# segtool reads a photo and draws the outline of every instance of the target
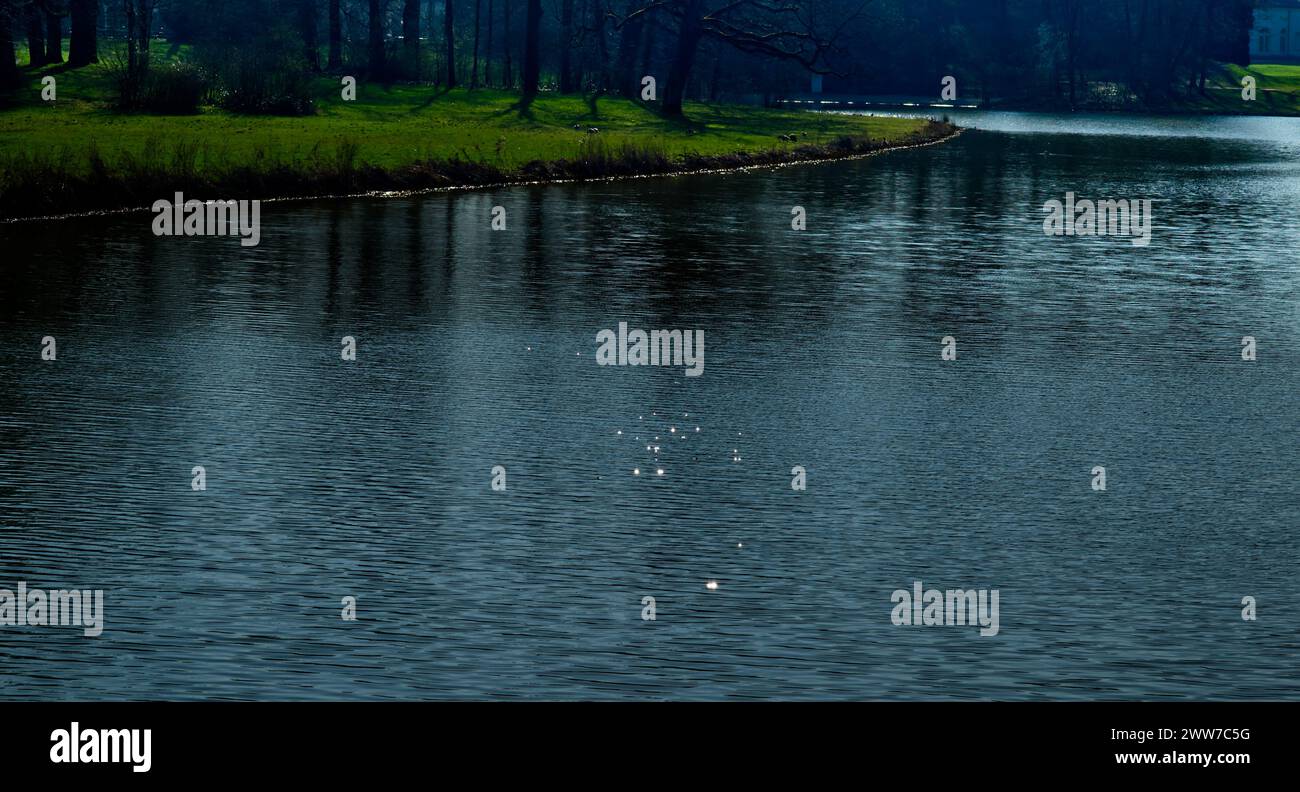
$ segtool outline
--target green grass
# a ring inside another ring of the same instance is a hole
[[[307,156],[312,149],[346,139],[358,142],[360,161],[386,168],[418,161],[453,159],[489,163],[509,170],[534,160],[556,160],[576,157],[591,140],[587,128],[595,126],[606,145],[650,144],[672,157],[691,153],[705,156],[793,147],[776,139],[779,134],[806,132],[800,143],[822,144],[845,134],[887,140],[917,132],[924,124],[913,119],[830,116],[748,107],[687,105],[688,123],[663,118],[630,101],[604,97],[589,103],[579,96],[540,96],[524,115],[517,110],[518,95],[499,91],[459,89],[440,93],[429,87],[360,85],[357,102],[341,102],[332,80],[321,80],[317,115],[305,117],[242,116],[212,109],[195,116],[119,114],[78,90],[86,83],[73,71],[58,81],[58,102],[31,104],[0,112],[0,156],[34,150],[85,149],[92,139],[107,160],[122,152],[138,153],[183,139],[202,145],[210,156],[237,161],[269,156],[290,160]]]
[[[180,170],[193,177],[212,177],[238,169],[291,171],[317,169],[347,160],[347,168],[394,170],[422,163],[461,163],[507,174],[516,173],[530,163],[564,161],[632,152],[675,163],[747,153],[791,152],[799,147],[824,145],[841,138],[869,139],[876,145],[913,138],[928,128],[921,120],[818,114],[743,106],[687,105],[687,120],[666,118],[627,99],[542,94],[527,108],[519,107],[519,95],[495,90],[441,90],[431,86],[358,84],[357,101],[341,101],[339,77],[322,77],[315,84],[318,114],[304,117],[247,116],[208,107],[191,116],[118,113],[111,108],[111,79],[105,66],[91,66],[74,70],[56,66],[25,72],[26,84],[0,114],[0,193],[17,188],[3,171],[52,166],[65,178],[131,169]],[[57,77],[57,102],[40,101],[40,78],[48,73]],[[155,64],[166,62],[171,48],[159,42],[150,53]],[[798,142],[782,142],[778,135],[799,134]]]
[[[1300,115],[1300,65],[1262,64],[1246,67],[1225,63],[1211,75],[1207,85],[1207,97],[1186,101],[1186,109],[1210,113],[1284,115]],[[1242,99],[1242,79],[1248,75],[1255,77],[1257,94],[1254,102]]]

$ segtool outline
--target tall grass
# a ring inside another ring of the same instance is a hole
[[[609,141],[594,134],[577,144],[573,156],[557,160],[535,160],[509,170],[485,158],[477,160],[459,157],[423,160],[384,169],[364,162],[361,144],[353,138],[340,138],[326,144],[317,143],[303,155],[287,157],[260,147],[231,156],[224,148],[196,139],[152,140],[138,151],[125,150],[106,156],[93,141],[83,148],[62,147],[50,153],[30,149],[0,156],[0,216],[17,217],[147,206],[178,191],[200,199],[268,198],[347,193],[371,190],[409,190],[448,186],[469,186],[528,180],[576,180],[777,164],[791,161],[829,159],[867,154],[887,148],[931,142],[955,132],[953,125],[932,121],[914,134],[888,142],[842,135],[825,144],[708,156],[691,154],[672,158],[659,144],[643,141]]]
[[[287,159],[264,149],[255,150],[251,156],[233,160],[224,150],[191,138],[172,141],[152,140],[138,151],[122,150],[107,156],[93,140],[83,149],[63,147],[50,151],[35,149],[0,155],[0,216],[21,217],[146,206],[179,190],[201,198],[293,196],[356,189],[362,182],[357,160],[359,147],[354,140],[340,139],[324,152],[319,144],[305,156]]]
[[[130,69],[124,48],[106,48],[101,54],[98,69],[107,80],[111,90],[111,104],[117,111],[186,115],[197,114],[210,99],[213,83],[211,75],[195,64],[173,60],[159,62],[144,71]]]

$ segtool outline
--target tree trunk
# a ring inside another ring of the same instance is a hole
[[[340,0],[329,0],[329,43],[328,66],[330,70],[340,69],[342,65],[342,33]]]
[[[454,0],[444,0],[444,33],[446,57],[446,72],[448,89],[455,88],[457,84],[455,66],[454,43]]]
[[[527,13],[525,35],[525,48],[522,81],[522,92],[525,97],[535,97],[539,91],[540,67],[539,37],[542,12],[541,0],[527,0]]]
[[[71,66],[78,67],[98,62],[97,51],[97,25],[99,9],[98,0],[70,0],[71,34],[68,62]]]
[[[562,94],[573,93],[572,68],[571,56],[573,45],[573,0],[561,0],[560,41],[560,62],[559,89]]]
[[[143,74],[148,71],[150,63],[150,43],[152,27],[152,16],[156,0],[136,0],[138,7],[135,14],[135,20],[137,35],[137,53],[139,74]]]
[[[708,98],[711,103],[717,102],[720,88],[720,76],[721,58],[715,54],[712,65],[711,74],[709,80]]]
[[[138,69],[139,65],[135,32],[135,13],[134,0],[123,0],[127,49],[127,84],[132,83],[139,75]],[[124,101],[129,98],[124,96]]]
[[[621,27],[616,69],[617,89],[620,95],[630,99],[639,97],[641,75],[637,74],[637,66],[636,57],[641,44],[645,21],[645,15],[640,15],[628,21]]]
[[[644,46],[642,52],[642,58],[640,66],[640,73],[639,77],[650,75],[656,50],[657,41],[656,36],[657,25],[647,18],[642,18],[647,20],[644,27]],[[638,86],[640,82],[638,78],[637,82]]]
[[[504,54],[502,86],[507,89],[514,88],[514,78],[512,58],[512,39],[511,30],[512,0],[504,0],[504,23],[503,46]]]
[[[0,0],[0,87],[10,87],[18,84],[19,80],[13,36],[13,28],[16,15],[12,0]]]
[[[57,14],[47,11],[45,15],[46,23],[46,38],[45,57],[47,63],[63,63],[62,42],[62,18]]]
[[[420,80],[420,13],[419,0],[405,0],[403,8],[403,32],[404,54],[407,74],[411,79]]]
[[[44,29],[42,24],[41,13],[35,3],[30,3],[25,10],[25,26],[28,45],[30,66],[37,67],[46,65],[45,50],[45,42]]]
[[[471,88],[477,88],[479,83],[479,47],[481,4],[481,0],[475,0],[474,34],[473,39],[473,48],[472,67]]]
[[[304,58],[308,68],[314,72],[320,72],[318,25],[319,27],[317,0],[299,0],[299,24],[304,44]]]
[[[665,86],[662,109],[665,114],[672,116],[681,116],[685,90],[703,33],[702,18],[702,0],[688,0],[680,23],[680,30],[674,56]]]
[[[368,0],[368,49],[369,69],[372,76],[384,77],[386,72],[384,16],[386,3],[381,0]]]
[[[597,0],[591,4],[590,10],[592,14],[592,27],[596,37],[599,68],[596,84],[597,93],[603,93],[609,89],[609,56],[607,43],[606,28],[607,21],[604,6],[602,0]]]
[[[493,84],[491,74],[492,63],[494,51],[493,46],[493,29],[494,7],[494,0],[488,0],[487,23],[487,32],[486,49],[484,67],[484,76],[485,84],[490,88]]]
[[[586,36],[589,7],[589,0],[581,0],[575,9],[576,27],[572,46],[577,56],[573,64],[570,78],[571,84],[576,92],[584,92],[589,65],[595,46],[595,40],[588,41]]]

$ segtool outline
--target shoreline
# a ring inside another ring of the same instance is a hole
[[[1177,105],[1142,107],[1082,106],[1076,107],[1009,103],[1005,104],[992,103],[975,106],[918,106],[883,104],[866,106],[862,105],[830,103],[809,112],[847,112],[869,114],[882,113],[908,115],[919,117],[940,117],[948,114],[995,112],[1050,115],[1099,115],[1240,117],[1281,118],[1300,118],[1300,108],[1288,111],[1271,112],[1219,109],[1201,109]],[[804,109],[793,103],[793,109]]]
[[[1032,113],[1058,115],[1114,115],[1180,117],[1216,117],[1233,118],[1248,117],[1271,118],[1300,118],[1300,110],[1289,112],[1265,112],[1233,111],[1225,109],[1200,109],[1189,107],[1172,106],[1143,108],[1139,107],[1080,107],[1073,110],[1066,108],[1055,109],[1031,105],[1019,106],[1013,104],[978,108],[982,111],[999,112]]]
[[[321,173],[286,171],[258,174],[238,171],[213,180],[184,176],[174,177],[174,186],[159,190],[160,184],[104,183],[64,184],[63,196],[89,193],[98,197],[105,190],[126,200],[105,199],[96,207],[93,199],[80,206],[72,199],[68,211],[0,214],[0,225],[149,212],[152,199],[142,204],[126,197],[144,194],[169,196],[178,191],[207,200],[236,198],[272,203],[295,201],[396,197],[519,186],[565,184],[742,172],[759,169],[863,159],[881,154],[942,144],[959,136],[966,130],[952,123],[928,120],[921,130],[891,141],[846,137],[825,145],[804,144],[793,148],[715,155],[688,155],[672,159],[663,156],[592,161],[572,160],[532,161],[511,172],[489,165],[455,161],[427,161],[391,168],[364,165],[350,171]],[[263,196],[238,195],[242,189],[269,189]]]

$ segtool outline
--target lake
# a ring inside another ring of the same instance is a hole
[[[237,238],[155,238],[148,213],[0,225],[0,588],[103,589],[104,633],[89,638],[76,626],[0,626],[0,699],[1044,699],[1300,699],[1300,593],[1295,584],[1300,541],[1300,119],[950,114],[970,131],[950,143],[857,160],[735,173],[378,198],[264,204],[260,246],[241,248]],[[1043,204],[1070,192],[1087,199],[1152,199],[1150,246],[1121,238],[1045,236]],[[703,375],[672,366],[597,366],[597,333],[623,322],[634,328],[704,331]],[[1001,627],[894,625],[892,591],[934,588],[999,590]],[[490,230],[492,206],[505,207],[506,231]],[[356,361],[341,360],[342,337],[356,339]],[[807,230],[791,230],[793,206],[805,208]],[[42,360],[43,337],[56,339],[57,359]],[[1243,620],[1243,597],[1255,597],[1258,618]],[[356,621],[341,618],[344,597],[355,597]],[[806,470],[806,491],[792,489],[793,467]],[[1242,360],[1244,336],[1255,338],[1256,360]],[[206,490],[193,490],[193,467],[203,466]],[[505,490],[493,490],[494,466],[505,468]]]

